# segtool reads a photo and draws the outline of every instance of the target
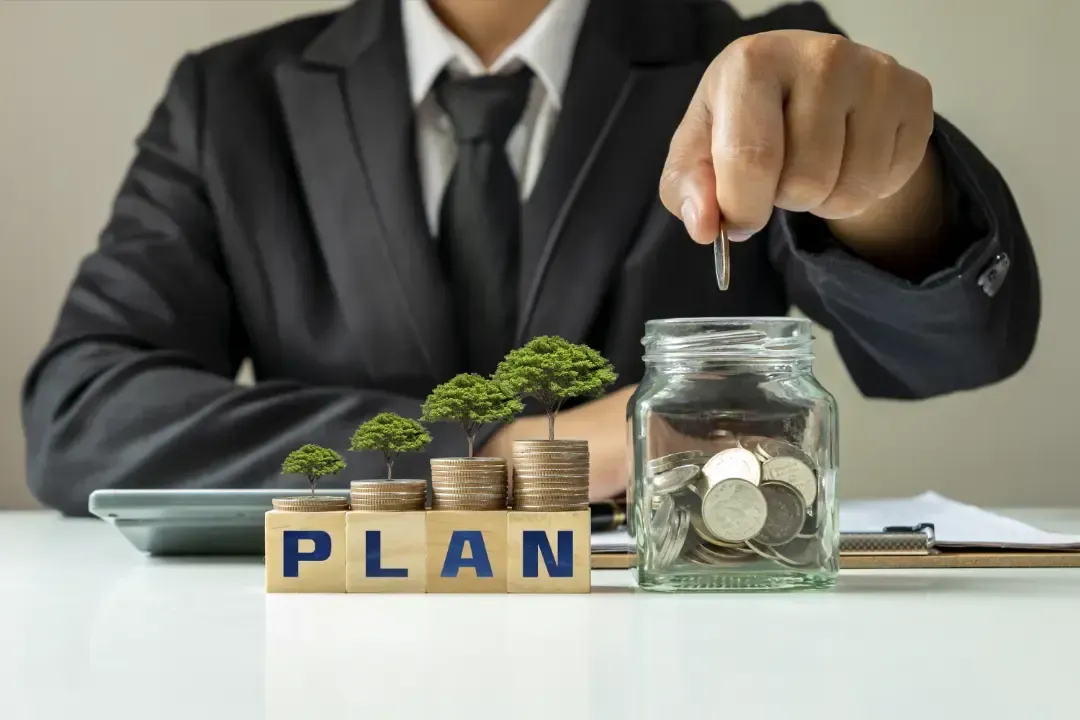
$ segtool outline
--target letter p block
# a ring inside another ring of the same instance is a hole
[[[266,513],[265,536],[266,592],[274,593],[345,593],[346,550],[345,512],[289,512],[273,510]]]

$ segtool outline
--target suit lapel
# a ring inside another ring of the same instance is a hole
[[[583,341],[617,269],[629,251],[644,209],[656,198],[660,172],[672,134],[704,69],[700,64],[673,63],[681,39],[676,28],[687,27],[684,18],[673,18],[660,0],[593,0],[582,29],[556,130],[548,148],[547,159],[523,213],[522,269],[519,302],[518,344],[540,334],[555,334],[575,342]],[[650,35],[660,40],[641,42]]]
[[[374,311],[388,312],[404,308],[408,326],[433,378],[444,379],[457,370],[457,346],[453,330],[450,296],[424,216],[415,157],[413,115],[397,0],[361,0],[344,11],[305,52],[303,63],[279,66],[276,77],[301,180],[334,284],[346,287],[356,282],[357,268],[385,268],[385,284],[371,290]]]

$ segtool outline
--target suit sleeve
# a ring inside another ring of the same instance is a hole
[[[201,488],[306,487],[300,479],[281,476],[281,462],[289,451],[312,441],[344,452],[355,426],[381,410],[418,418],[421,401],[371,389],[311,387],[279,380],[242,388],[234,380],[248,349],[218,243],[213,211],[203,188],[199,142],[199,84],[195,62],[188,57],[177,66],[167,90],[144,131],[96,250],[83,260],[66,297],[50,342],[31,368],[23,388],[22,409],[27,445],[28,482],[37,499],[69,515],[86,515],[89,493],[102,488]],[[442,424],[431,429],[433,440],[426,454],[407,454],[395,463],[395,475],[425,477],[426,457],[461,455],[465,448],[464,434]],[[349,466],[341,476],[325,479],[324,486],[347,485],[346,478],[385,477],[382,458],[374,453],[343,453]],[[481,444],[493,429],[485,427]]]
[[[777,210],[767,228],[770,258],[781,275],[790,301],[819,324],[829,329],[854,381],[865,396],[899,399],[926,398],[988,385],[1015,374],[1032,354],[1041,315],[1040,286],[1036,259],[1015,200],[998,170],[956,127],[938,115],[931,141],[940,156],[950,196],[947,226],[952,246],[963,249],[954,263],[917,282],[902,279],[858,258],[832,236],[825,222],[811,215]],[[766,27],[799,27],[838,33],[816,2],[787,5],[767,20]]]

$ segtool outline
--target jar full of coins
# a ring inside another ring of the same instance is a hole
[[[838,423],[835,399],[812,375],[812,323],[796,317],[651,320],[647,323],[644,343],[646,372],[630,406],[633,471],[628,490],[630,530],[636,546],[636,580],[641,589],[662,591],[781,590],[832,587],[838,570],[839,529],[837,507]]]

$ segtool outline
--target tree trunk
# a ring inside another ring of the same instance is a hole
[[[475,433],[470,433],[467,435],[468,441],[468,457],[471,458],[474,456],[474,439]]]
[[[392,480],[392,467],[394,462],[394,458],[390,456],[387,456],[387,464],[388,474],[387,481]]]
[[[548,423],[549,441],[553,441],[555,438],[554,431],[555,413],[552,409],[547,412],[548,419]]]
[[[316,485],[318,478],[314,475],[309,475],[308,477],[311,490],[311,495],[314,496],[315,494]]]

